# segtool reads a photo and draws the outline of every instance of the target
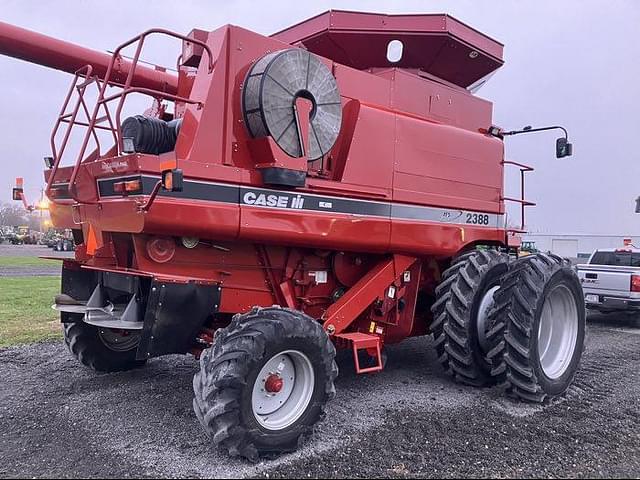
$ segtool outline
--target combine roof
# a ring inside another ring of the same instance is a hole
[[[468,88],[503,65],[503,48],[502,44],[446,14],[408,14],[396,15],[330,10],[276,33],[272,37],[290,44],[304,46],[307,50],[345,65],[360,69],[392,67],[407,69],[419,69],[437,77],[462,87]],[[392,62],[387,59],[387,47],[392,40],[399,40],[402,44],[402,56],[398,62]]]

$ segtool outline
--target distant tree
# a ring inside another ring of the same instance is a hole
[[[23,206],[18,204],[5,203],[0,202],[0,226],[12,226],[23,225],[27,223],[27,213]]]
[[[25,224],[29,226],[30,230],[33,230],[40,231],[43,220],[40,216],[40,212],[34,212],[26,217],[26,222]]]

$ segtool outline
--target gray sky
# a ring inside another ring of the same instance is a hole
[[[99,50],[107,51],[151,26],[187,33],[193,27],[211,30],[229,22],[267,35],[330,8],[397,13],[448,13],[505,44],[505,64],[477,94],[494,102],[494,123],[509,129],[530,125],[562,124],[568,128],[575,156],[557,161],[554,155],[554,133],[507,138],[507,158],[536,166],[527,183],[527,196],[539,205],[528,210],[528,225],[532,231],[631,234],[640,233],[640,215],[634,215],[634,199],[640,194],[640,157],[634,144],[639,134],[640,88],[640,64],[637,51],[640,20],[640,1],[493,1],[465,0],[397,1],[310,1],[290,0],[259,2],[245,0],[211,1],[178,0],[146,2],[112,0],[108,2],[70,1],[0,0],[0,20]],[[28,196],[35,197],[42,185],[42,157],[49,154],[49,134],[71,79],[71,75],[0,56],[0,166],[0,200],[8,200],[15,176],[25,176]],[[145,58],[173,63],[177,51],[150,43]],[[517,175],[507,176],[507,193],[516,196],[519,186]]]

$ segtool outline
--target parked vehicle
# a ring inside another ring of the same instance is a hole
[[[586,264],[578,264],[576,269],[584,290],[586,309],[603,312],[617,312],[640,313],[640,249],[632,248],[625,248],[621,249],[599,249],[593,253]]]
[[[523,241],[520,248],[519,255],[520,256],[525,256],[537,253],[539,253],[539,251],[536,247],[536,245],[534,241]]]
[[[56,251],[75,251],[75,246],[73,240],[71,229],[65,229],[61,230],[51,229],[43,237],[40,243]]]
[[[74,251],[74,245],[72,240],[67,238],[62,238],[61,237],[53,247],[54,251],[62,252],[63,251],[67,252],[68,251]]]

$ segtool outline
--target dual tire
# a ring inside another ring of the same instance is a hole
[[[541,402],[550,397],[562,394],[570,385],[577,371],[584,345],[585,329],[585,313],[582,289],[575,273],[568,263],[559,257],[549,254],[532,255],[510,262],[507,255],[494,251],[478,250],[462,255],[444,272],[442,282],[436,290],[436,301],[432,308],[434,319],[431,327],[439,360],[445,370],[462,383],[482,387],[500,384],[510,393],[526,401]]]
[[[572,382],[579,365],[584,348],[586,328],[586,315],[583,292],[578,278],[568,262],[557,256],[549,254],[537,254],[519,259],[513,263],[500,288],[494,295],[495,304],[489,315],[489,322],[495,326],[492,341],[496,345],[487,355],[493,365],[492,374],[496,380],[515,396],[530,402],[541,402],[565,392]]]
[[[485,386],[493,382],[491,374],[492,365],[485,354],[491,349],[487,344],[487,310],[491,305],[491,298],[502,277],[508,270],[508,256],[492,250],[478,251],[467,253],[455,259],[451,266],[443,274],[442,281],[436,289],[436,301],[432,307],[433,319],[431,326],[439,361],[447,372],[462,383],[474,386]]]

